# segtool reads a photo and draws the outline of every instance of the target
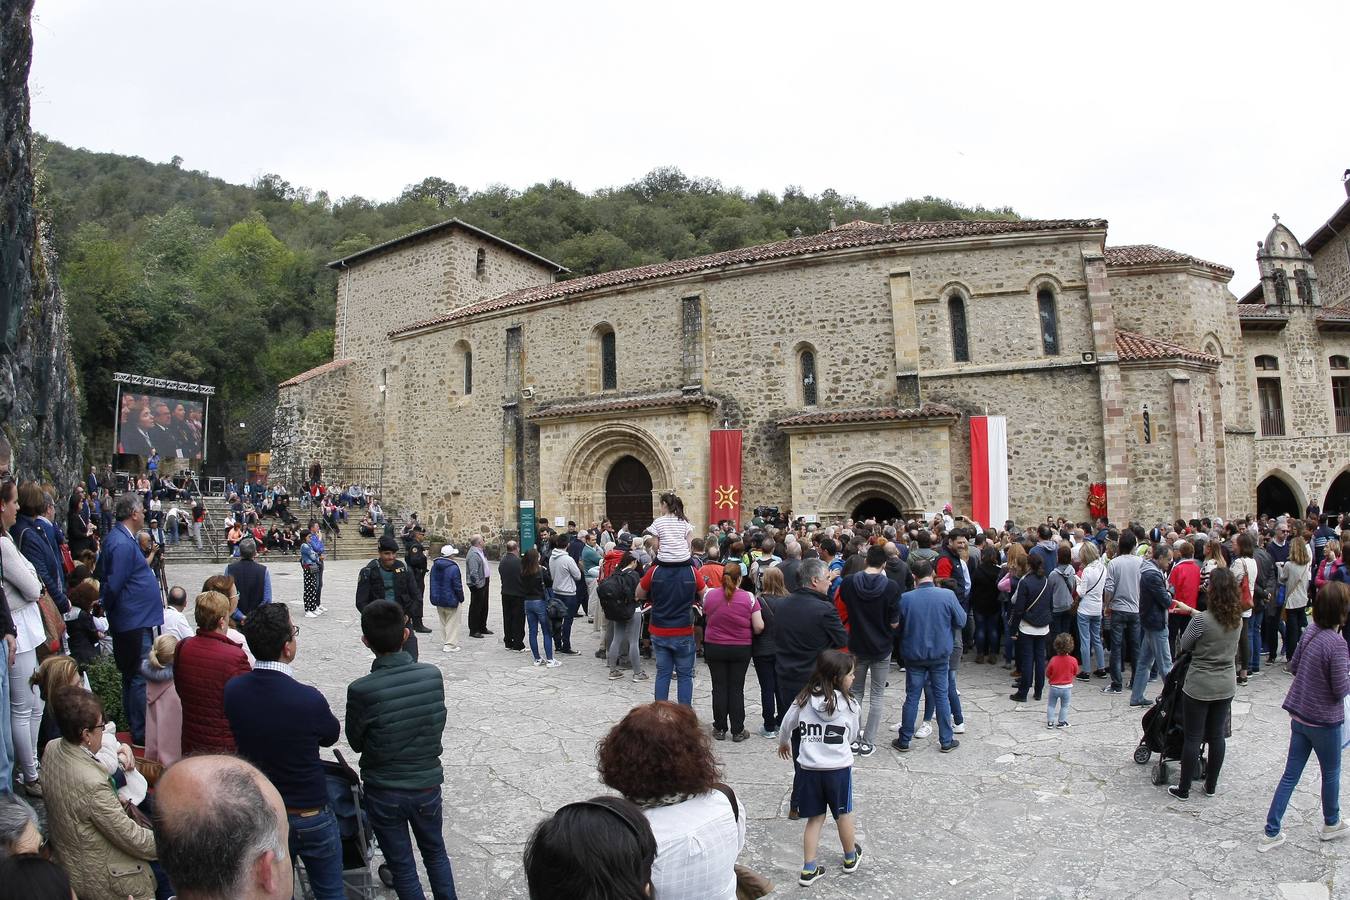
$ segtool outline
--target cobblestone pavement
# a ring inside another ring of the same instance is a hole
[[[796,886],[802,826],[785,818],[791,771],[764,738],[716,744],[727,778],[749,810],[750,826],[742,861],[781,885],[773,896],[1025,898],[1246,898],[1350,896],[1350,841],[1321,843],[1316,763],[1311,761],[1284,823],[1289,843],[1265,855],[1256,850],[1267,806],[1284,765],[1289,719],[1280,706],[1290,678],[1275,667],[1240,690],[1233,707],[1233,734],[1217,797],[1174,801],[1131,758],[1140,736],[1139,711],[1128,708],[1128,695],[1102,696],[1101,681],[1077,682],[1070,729],[1046,730],[1042,704],[1012,704],[1007,673],[999,667],[965,663],[958,678],[968,729],[957,752],[940,756],[934,735],[904,757],[885,747],[855,766],[855,802],[865,858],[861,873],[846,877],[839,873],[835,832],[826,825],[820,857],[833,871],[810,889]],[[494,577],[490,628],[498,633],[484,640],[464,639],[463,653],[441,653],[438,634],[424,636],[422,658],[444,670],[449,716],[444,741],[446,838],[462,898],[527,897],[522,868],[522,848],[534,823],[559,805],[605,792],[595,773],[595,743],[632,705],[652,699],[652,682],[607,681],[603,663],[591,657],[600,637],[580,619],[573,641],[580,654],[553,671],[533,668],[528,654],[507,653],[501,645],[500,608]],[[294,563],[272,566],[274,596],[289,603],[301,630],[296,674],[323,690],[339,720],[344,717],[345,685],[370,669],[353,603],[359,561],[330,562],[325,577],[326,616],[303,619],[299,567]],[[217,567],[187,564],[170,571],[170,582],[196,586]],[[693,702],[702,719],[711,720],[709,677],[698,668]],[[887,698],[887,726],[899,721],[903,676],[893,671]],[[751,669],[746,690],[748,722],[756,722],[758,689]]]

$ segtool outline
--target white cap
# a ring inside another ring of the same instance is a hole
[[[444,544],[440,550],[440,555],[443,557],[452,557],[458,554],[459,551],[450,544]]]

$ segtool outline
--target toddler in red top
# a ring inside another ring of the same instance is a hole
[[[1068,715],[1074,679],[1079,669],[1079,662],[1073,655],[1073,639],[1069,633],[1061,633],[1055,637],[1053,648],[1056,654],[1046,666],[1046,678],[1049,683],[1049,696],[1047,710],[1047,728],[1069,727]],[[1058,719],[1056,722],[1056,709],[1058,705]]]

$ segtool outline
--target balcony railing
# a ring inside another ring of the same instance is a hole
[[[1338,407],[1334,410],[1335,428],[1337,433],[1350,433],[1350,408]]]
[[[1283,408],[1261,409],[1260,416],[1261,432],[1263,436],[1284,436],[1286,432]]]

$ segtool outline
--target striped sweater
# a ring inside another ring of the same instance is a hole
[[[1350,651],[1340,632],[1324,629],[1313,623],[1302,635],[1289,666],[1295,677],[1282,706],[1294,717],[1308,725],[1323,727],[1340,725],[1344,720],[1343,700],[1350,692]]]

